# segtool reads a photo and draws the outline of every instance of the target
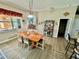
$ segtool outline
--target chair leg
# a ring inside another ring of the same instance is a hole
[[[67,45],[65,48],[65,51],[68,47],[69,45],[69,41]]]
[[[74,50],[69,59],[71,59],[75,52]],[[76,57],[75,56],[75,58],[76,58]]]
[[[65,55],[66,55],[69,49],[70,45],[69,43],[68,46],[66,50]]]
[[[43,51],[45,47],[45,41],[43,39],[43,43],[42,47]]]
[[[42,46],[42,50],[44,50],[44,43]]]
[[[75,54],[75,59],[78,59],[76,56]]]

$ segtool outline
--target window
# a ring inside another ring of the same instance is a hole
[[[0,30],[7,30],[15,28],[21,28],[21,23],[19,18],[17,17],[12,17],[5,15],[0,15]]]
[[[12,28],[11,21],[10,17],[6,16],[3,17],[3,15],[1,19],[0,17],[0,29],[11,29]]]

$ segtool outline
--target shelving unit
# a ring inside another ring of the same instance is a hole
[[[54,25],[54,21],[52,20],[46,20],[44,26],[44,34],[47,36],[53,37],[53,33]]]

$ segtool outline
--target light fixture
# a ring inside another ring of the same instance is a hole
[[[70,13],[69,12],[65,12],[64,15],[64,16],[68,16]]]
[[[33,6],[33,0],[29,0],[29,13],[32,14],[33,14],[33,10],[32,12]]]
[[[33,0],[29,0],[29,12],[28,19],[31,18],[33,18],[33,10],[32,12],[33,6]]]
[[[29,14],[27,18],[28,20],[28,24],[36,25],[36,17],[37,16],[33,15],[33,0],[29,0]]]
[[[33,15],[29,14],[31,15],[28,15],[28,18],[33,18]]]

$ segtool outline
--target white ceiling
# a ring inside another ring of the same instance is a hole
[[[79,5],[79,0],[33,0],[33,8],[32,9],[36,11],[40,11],[40,10],[46,10],[46,9],[50,9],[50,8],[63,8],[63,7],[75,6],[75,5]],[[17,6],[25,10],[29,10],[29,2],[30,0],[2,0],[3,2],[7,2],[8,1],[9,3],[14,4]],[[1,1],[1,0],[0,0]]]

